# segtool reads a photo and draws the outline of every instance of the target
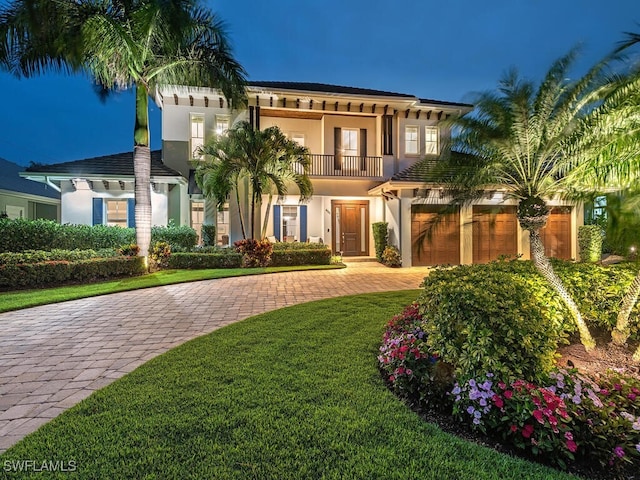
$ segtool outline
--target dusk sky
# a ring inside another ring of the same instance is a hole
[[[530,79],[539,80],[553,61],[578,43],[583,46],[575,72],[577,76],[607,53],[630,31],[640,33],[640,7],[637,0],[403,0],[210,0],[205,2],[224,19],[237,58],[247,71],[250,80],[297,81],[327,83],[413,94],[419,97],[450,101],[467,101],[469,92],[493,89],[503,72],[513,66]],[[129,92],[114,95],[102,104],[95,94],[88,78],[77,76],[50,75],[19,80],[6,73],[0,73],[0,87],[3,92],[3,110],[0,119],[0,157],[20,164],[61,162],[133,150],[133,95]],[[161,147],[160,110],[152,104],[151,121],[152,149]]]

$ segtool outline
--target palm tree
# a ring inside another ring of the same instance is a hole
[[[498,91],[481,93],[476,97],[474,114],[453,120],[455,135],[452,141],[452,149],[465,155],[453,154],[443,159],[435,168],[452,197],[452,204],[470,204],[483,196],[487,189],[499,189],[505,191],[505,198],[518,201],[517,217],[522,228],[529,231],[533,263],[541,274],[562,298],[577,325],[583,345],[588,350],[595,348],[595,343],[574,301],[562,283],[545,254],[539,230],[546,225],[550,209],[546,199],[568,194],[567,173],[585,161],[585,149],[574,148],[579,141],[575,133],[585,116],[597,113],[603,94],[611,90],[604,72],[605,62],[598,64],[578,81],[568,81],[568,74],[576,54],[575,49],[553,63],[540,85],[521,79],[515,70],[508,72],[500,81]]]
[[[234,190],[239,212],[243,238],[247,238],[245,224],[242,214],[240,192],[244,180],[248,180],[250,199],[250,237],[256,240],[256,207],[261,204],[263,195],[268,195],[268,203],[260,234],[260,239],[265,237],[271,204],[275,193],[280,199],[287,195],[289,183],[296,184],[300,194],[300,202],[306,201],[312,196],[313,190],[308,174],[310,159],[308,149],[289,139],[276,126],[261,130],[254,129],[248,122],[240,122],[223,135],[216,136],[200,150],[206,160],[197,163],[196,178],[206,197],[215,199],[220,208]]]
[[[217,87],[236,107],[244,101],[245,72],[233,57],[222,22],[196,0],[15,0],[0,11],[0,59],[9,70],[20,76],[30,76],[51,68],[85,73],[92,77],[102,93],[135,88],[134,150],[133,155],[135,182],[135,218],[137,242],[142,256],[147,256],[151,237],[150,152],[148,100],[158,84],[173,84]]]

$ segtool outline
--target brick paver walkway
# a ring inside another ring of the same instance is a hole
[[[350,264],[348,269],[284,273],[213,280],[167,286],[108,295],[0,314],[0,453],[40,426],[88,396],[152,358],[188,340],[256,314],[294,304],[343,295],[417,288],[427,273],[427,268],[390,269],[368,262]]]

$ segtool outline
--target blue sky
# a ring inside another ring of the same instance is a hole
[[[451,101],[464,101],[470,92],[491,89],[505,70],[514,65],[526,77],[537,80],[543,75],[551,62],[579,43],[583,46],[576,71],[577,75],[611,50],[627,31],[640,32],[640,8],[636,0],[434,0],[207,0],[207,4],[224,19],[237,57],[253,80],[306,81],[371,88],[413,94],[422,97]],[[0,88],[4,92],[0,120],[0,157],[20,164],[60,162],[132,150],[133,98],[130,92],[116,94],[101,104],[86,77],[51,75],[19,80],[0,72]],[[151,115],[152,148],[161,148],[160,110],[153,104]]]

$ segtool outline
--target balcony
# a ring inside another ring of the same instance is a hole
[[[383,177],[383,161],[382,157],[374,156],[358,156],[311,154],[311,163],[309,171],[309,176],[344,177]]]

